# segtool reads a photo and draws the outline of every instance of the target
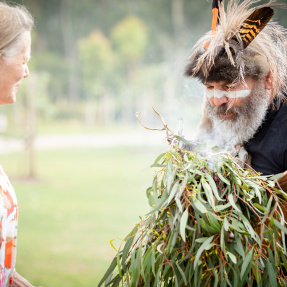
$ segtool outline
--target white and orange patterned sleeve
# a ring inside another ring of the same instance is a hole
[[[18,207],[16,195],[14,190],[8,178],[4,172],[2,167],[0,165],[0,287],[6,287],[11,285],[12,281],[13,273],[15,269],[16,259],[17,228],[18,220]]]

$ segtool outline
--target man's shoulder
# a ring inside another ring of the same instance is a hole
[[[287,103],[282,103],[279,108],[275,108],[269,110],[264,121],[259,129],[252,139],[249,140],[245,145],[252,158],[252,167],[257,171],[261,172],[265,174],[270,174],[279,173],[285,171],[287,168],[286,162],[287,150]]]
[[[274,124],[282,126],[282,128],[283,128],[287,127],[287,101],[284,101],[277,110],[274,111],[275,115],[274,120]]]

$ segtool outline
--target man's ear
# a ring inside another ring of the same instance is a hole
[[[270,71],[265,78],[265,86],[266,90],[271,90],[272,88],[272,84]]]

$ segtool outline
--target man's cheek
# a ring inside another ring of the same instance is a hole
[[[214,101],[214,97],[210,98],[208,100],[211,106],[211,107],[215,107]]]

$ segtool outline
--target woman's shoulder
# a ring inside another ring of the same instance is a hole
[[[3,168],[1,164],[0,165],[0,190],[1,194],[4,190],[4,192],[9,192],[9,193],[14,195],[15,192],[11,183]]]
[[[0,162],[0,175],[6,175],[2,166]]]
[[[0,186],[3,180],[8,181],[9,181],[9,180],[1,164],[0,165]]]

